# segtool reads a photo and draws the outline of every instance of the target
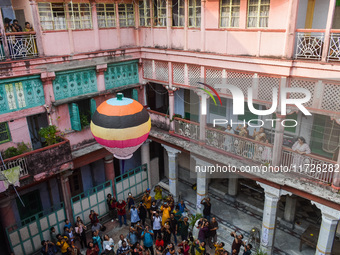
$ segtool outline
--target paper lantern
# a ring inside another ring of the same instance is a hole
[[[123,97],[123,93],[118,93],[116,98],[112,98],[100,104],[92,117],[91,125],[90,125],[92,133],[97,142],[105,147],[109,151],[114,154],[115,157],[121,159],[127,159],[131,158],[133,154],[143,143],[148,137],[151,127],[151,120],[148,112],[140,103],[132,99]]]

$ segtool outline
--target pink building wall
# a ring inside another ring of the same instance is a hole
[[[11,141],[6,143],[0,144],[0,151],[6,150],[7,148],[12,146],[17,147],[17,143],[23,142],[27,144],[31,147],[31,141],[28,127],[26,118],[22,118],[16,119],[15,120],[7,122],[11,137]]]

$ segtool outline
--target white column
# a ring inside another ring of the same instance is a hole
[[[313,201],[311,201],[313,205],[314,204],[321,210],[322,214],[322,221],[320,229],[318,241],[316,249],[315,255],[322,255],[331,254],[332,250],[332,247],[335,235],[336,228],[339,220],[340,220],[340,211],[318,203]]]
[[[296,197],[288,196],[287,195],[286,200],[284,212],[284,220],[293,224],[294,224],[295,215],[296,211],[296,205],[297,201]]]
[[[196,162],[196,166],[199,166],[201,171],[197,171],[196,167],[195,168],[197,176],[197,190],[196,188],[197,198],[196,205],[197,213],[203,213],[203,208],[201,204],[202,199],[208,196],[208,190],[207,173],[205,172],[203,172],[207,167],[213,165],[199,158],[195,157],[192,158],[194,158]]]
[[[174,90],[170,89],[168,89],[169,99],[169,119],[172,120],[174,114],[175,107],[174,106],[175,102],[174,104]],[[174,131],[174,122],[172,121],[170,123],[170,131]]]
[[[265,201],[263,213],[262,230],[261,242],[260,249],[268,254],[272,254],[273,248],[274,247],[275,233],[277,213],[277,205],[281,195],[292,194],[287,192],[265,184],[257,182],[265,191]]]
[[[152,181],[151,175],[152,177],[150,166],[150,144],[151,140],[149,139],[147,139],[143,144],[141,147],[141,161],[143,165],[146,164],[147,166],[148,180],[148,184],[149,188],[153,187],[154,183]],[[155,174],[157,173],[152,173]],[[157,174],[158,176],[158,173]]]
[[[238,192],[238,177],[235,175],[233,175],[229,177],[228,186],[228,195],[232,196],[236,196]]]
[[[207,113],[207,100],[208,98],[206,93],[202,91],[198,91],[197,93],[199,97],[200,101],[200,116],[199,120],[200,124],[200,141],[204,143],[205,143],[206,131]]]
[[[178,200],[178,164],[177,157],[178,153],[180,153],[182,152],[178,150],[168,146],[162,144],[162,146],[166,149],[168,156],[169,177],[169,186],[170,192],[173,196],[176,203]]]
[[[201,52],[205,52],[205,14],[206,4],[206,0],[201,0]]]
[[[328,50],[329,52],[330,38],[331,30],[333,22],[334,15],[336,3],[336,0],[330,0],[329,3],[329,7],[327,19],[325,32],[325,36],[323,48],[322,53],[322,61],[326,61],[327,60]]]

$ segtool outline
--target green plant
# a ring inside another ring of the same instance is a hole
[[[269,255],[267,253],[259,249],[258,249],[255,254],[256,255]]]
[[[5,159],[17,156],[27,152],[31,151],[31,148],[29,144],[25,144],[24,142],[21,142],[17,144],[17,147],[12,146],[12,147],[7,148],[3,153]]]
[[[80,123],[82,128],[89,126],[90,124],[88,115],[84,114],[80,114]]]
[[[55,125],[51,125],[51,126],[41,128],[38,133],[39,133],[40,136],[45,139],[48,146],[57,143],[57,138],[56,134],[58,131],[56,126]]]
[[[197,220],[201,219],[203,217],[202,214],[198,213],[199,214],[194,214],[190,216],[189,223],[190,228],[193,229],[194,226]]]
[[[17,156],[18,155],[20,155],[17,148],[13,146],[8,148],[4,151],[4,157],[5,159]]]

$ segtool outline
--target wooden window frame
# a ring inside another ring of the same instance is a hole
[[[240,0],[238,0],[238,4],[234,4],[234,1],[236,0],[221,0],[220,3],[220,27],[223,28],[239,27],[240,9]],[[238,18],[238,26],[232,26],[231,22],[233,17]],[[223,16],[222,9],[226,7],[227,8],[229,8],[229,16]],[[233,16],[233,8],[239,8],[239,15],[237,16]],[[226,26],[222,26],[222,21],[223,19],[227,19]]]
[[[107,28],[116,27],[116,17],[115,4],[113,3],[97,3],[96,5],[97,13],[98,27],[101,28]],[[106,24],[104,26],[100,25],[102,24]],[[103,13],[103,15],[99,15],[101,13]],[[103,18],[101,18],[101,16],[105,17]],[[99,9],[102,8],[104,9]],[[112,4],[112,8],[111,6]]]

